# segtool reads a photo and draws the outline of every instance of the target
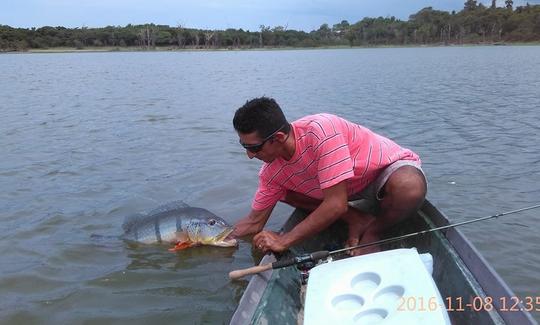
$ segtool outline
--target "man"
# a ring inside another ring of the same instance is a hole
[[[279,106],[274,99],[262,97],[250,100],[235,112],[233,125],[249,158],[257,158],[264,162],[259,174],[259,185],[252,204],[252,208],[248,215],[236,223],[233,237],[255,234],[253,244],[263,252],[271,251],[280,252],[323,230],[341,217],[348,225],[348,247],[379,240],[383,231],[413,214],[423,202],[427,191],[426,179],[420,167],[420,159],[415,153],[363,127],[331,114],[320,114],[307,116],[289,124]],[[278,200],[312,212],[288,233],[280,234],[263,229]],[[376,214],[362,212],[348,205],[348,200],[363,198],[371,201],[377,205]],[[353,256],[378,251],[378,246],[352,251]]]

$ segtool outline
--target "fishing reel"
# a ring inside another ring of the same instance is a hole
[[[318,260],[318,261],[309,260],[299,264],[297,264],[297,268],[299,271],[302,285],[306,285],[309,277],[309,273],[312,268],[319,265],[331,262],[333,261],[332,257],[329,256],[328,258]]]
[[[307,281],[309,277],[309,271],[314,267],[320,264],[331,262],[332,258],[328,251],[320,251],[309,254],[305,254],[284,259],[273,263],[273,268],[283,267],[293,265],[295,265],[299,271],[302,284],[303,285],[307,284]]]

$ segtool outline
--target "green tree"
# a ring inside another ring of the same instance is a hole
[[[471,11],[476,9],[477,7],[477,1],[475,0],[467,0],[464,5],[464,10],[467,11]]]
[[[109,26],[102,28],[72,28],[45,26],[38,28],[14,28],[0,24],[0,51],[22,51],[34,48],[52,48],[62,46],[68,46],[77,48],[109,46],[131,47],[140,46],[149,50],[157,46],[173,46],[195,48],[223,47],[228,48],[275,46],[302,46],[311,47],[333,45],[362,45],[367,46],[383,44],[407,44],[411,43],[432,44],[514,41],[526,42],[533,41],[540,41],[540,5],[528,5],[514,8],[511,0],[505,1],[506,7],[496,8],[496,2],[492,0],[490,9],[477,1],[468,0],[460,12],[450,12],[435,10],[431,7],[424,8],[410,16],[408,21],[401,21],[393,17],[366,17],[354,24],[344,20],[333,25],[323,24],[317,29],[309,32],[290,30],[282,26],[273,27],[261,25],[260,30],[251,32],[240,29],[214,30],[202,30],[177,26],[147,24],[143,25]]]

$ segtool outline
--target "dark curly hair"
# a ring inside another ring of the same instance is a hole
[[[236,111],[233,120],[233,125],[236,131],[240,133],[247,134],[254,132],[261,138],[265,138],[279,130],[288,133],[290,129],[290,126],[277,102],[274,99],[266,97],[259,97],[248,101]]]

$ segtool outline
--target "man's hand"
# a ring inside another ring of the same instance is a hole
[[[289,248],[285,245],[284,240],[282,236],[275,232],[269,231],[263,231],[254,236],[253,241],[254,246],[258,249],[266,253],[270,251],[275,252],[282,252]]]

